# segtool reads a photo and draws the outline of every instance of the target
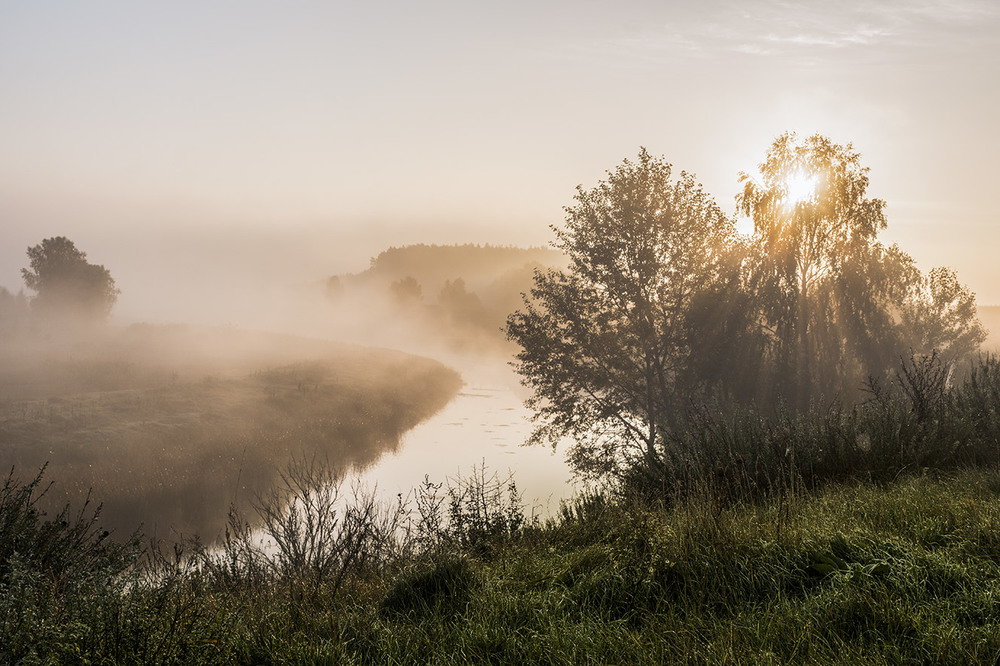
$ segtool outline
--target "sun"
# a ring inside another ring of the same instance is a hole
[[[815,197],[817,191],[818,181],[818,175],[808,173],[801,170],[797,170],[789,174],[785,180],[785,185],[786,203],[793,206],[810,200]]]

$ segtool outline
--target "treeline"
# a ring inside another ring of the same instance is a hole
[[[409,277],[413,277],[430,288],[437,288],[446,281],[461,277],[471,285],[479,286],[514,268],[530,263],[546,265],[561,265],[565,262],[557,251],[543,247],[526,248],[514,246],[502,246],[487,244],[458,244],[452,245],[417,244],[399,247],[390,247],[371,259],[371,266],[362,276],[379,277],[393,281]]]
[[[459,245],[417,245],[388,248],[372,259],[370,268],[360,273],[331,276],[326,283],[327,300],[357,327],[394,331],[401,338],[442,345],[451,350],[484,352],[505,345],[502,331],[507,315],[519,306],[522,294],[531,288],[534,271],[550,267],[567,265],[565,255],[553,249],[469,244]]]

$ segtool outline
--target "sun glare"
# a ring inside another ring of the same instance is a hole
[[[800,171],[795,171],[787,177],[785,183],[787,203],[793,205],[806,201],[815,196],[818,182],[818,177],[814,174],[810,174]]]

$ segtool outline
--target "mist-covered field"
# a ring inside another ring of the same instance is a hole
[[[22,477],[31,477],[46,464],[45,478],[53,483],[48,503],[53,509],[68,500],[78,508],[92,489],[94,502],[103,504],[101,523],[126,536],[141,525],[147,535],[170,540],[197,534],[210,541],[219,534],[231,505],[244,509],[273,484],[280,469],[295,457],[317,457],[344,471],[368,465],[396,449],[401,434],[446,404],[462,383],[457,373],[436,362],[393,351],[233,329],[137,325],[121,330],[105,330],[2,347],[0,378],[0,465]]]

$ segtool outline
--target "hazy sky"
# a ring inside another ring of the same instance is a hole
[[[642,146],[697,175],[727,211],[733,211],[739,170],[752,170],[782,131],[821,132],[842,143],[853,142],[871,171],[870,193],[888,201],[888,241],[898,241],[924,267],[952,265],[986,304],[1000,303],[997,254],[1000,127],[1000,5],[995,0],[791,2],[760,0],[693,2],[586,1],[422,2],[64,2],[0,0],[0,285],[17,291],[27,246],[63,234],[112,272],[123,292],[118,311],[123,318],[182,317],[204,302],[224,321],[232,316],[220,302],[227,288],[302,282],[366,267],[368,258],[388,245],[418,242],[546,243],[578,183],[589,185]],[[204,298],[191,294],[197,279],[206,281]]]

